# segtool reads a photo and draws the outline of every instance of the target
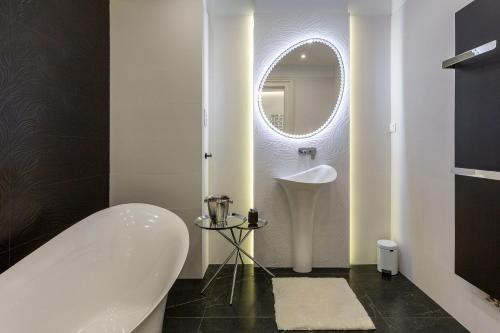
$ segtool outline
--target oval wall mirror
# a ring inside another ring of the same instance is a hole
[[[310,39],[290,47],[276,59],[266,73],[260,85],[258,101],[261,113],[268,125],[281,134],[290,137],[306,137],[314,135],[326,127],[331,121],[336,113],[342,97],[344,88],[344,66],[339,52],[334,45],[324,39]]]

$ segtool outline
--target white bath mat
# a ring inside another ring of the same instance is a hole
[[[376,328],[372,321],[345,279],[341,278],[274,278],[272,282],[275,301],[276,322],[279,330],[372,330]]]

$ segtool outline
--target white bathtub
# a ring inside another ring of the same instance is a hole
[[[189,240],[187,229],[183,221],[170,211],[154,206],[143,204],[125,204],[100,211],[81,221],[57,236],[5,272],[0,275],[0,331],[7,333],[83,333],[91,332],[136,333],[157,333],[161,332],[167,293],[180,272],[187,255]]]

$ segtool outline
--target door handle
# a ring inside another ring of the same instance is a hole
[[[212,153],[205,153],[204,155],[205,159],[211,158],[213,156]]]

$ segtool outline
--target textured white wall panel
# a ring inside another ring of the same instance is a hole
[[[328,7],[322,6],[324,0],[314,0],[298,3],[294,2],[292,7],[286,0],[256,0],[254,43],[254,201],[262,216],[268,219],[270,223],[268,227],[255,233],[255,254],[265,265],[273,267],[291,267],[292,257],[292,249],[290,215],[285,193],[272,177],[292,174],[320,164],[334,165],[338,172],[338,179],[323,191],[317,205],[314,234],[313,263],[314,267],[348,267],[349,261],[349,19],[346,1],[330,2]],[[289,47],[308,38],[320,38],[328,40],[336,46],[341,53],[345,67],[346,82],[341,104],[333,121],[321,132],[311,138],[297,139],[284,137],[268,127],[261,115],[257,101],[259,85],[267,69],[279,55]],[[298,147],[316,146],[319,153],[312,162],[309,157],[298,157]]]

